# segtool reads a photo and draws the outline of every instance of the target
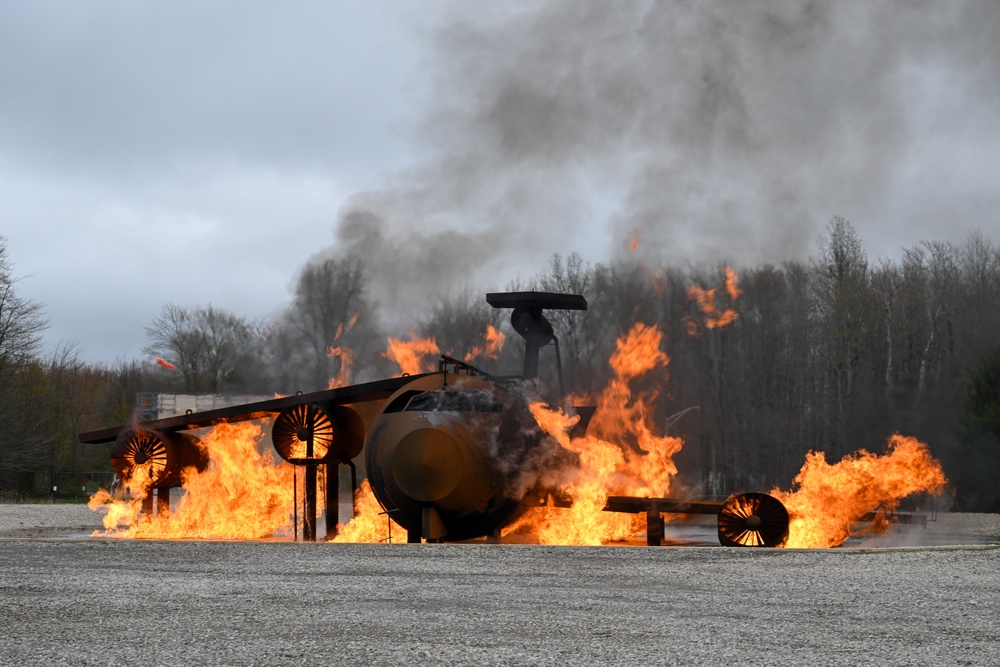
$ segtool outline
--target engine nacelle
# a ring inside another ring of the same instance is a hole
[[[272,442],[279,455],[285,460],[297,464],[336,462],[345,462],[355,457],[361,452],[364,442],[364,424],[357,412],[345,406],[334,406],[327,409],[315,404],[302,404],[280,412],[272,427]]]
[[[129,480],[141,469],[148,481],[148,486],[152,488],[168,488],[182,485],[182,473],[187,467],[202,471],[208,466],[208,457],[194,436],[181,432],[165,434],[160,432],[133,427],[123,430],[115,441],[111,451],[111,465],[117,477],[123,480]]]
[[[384,404],[366,446],[366,462],[368,478],[376,498],[396,523],[407,529],[411,542],[417,538],[459,540],[494,534],[516,510],[522,493],[517,492],[527,452],[538,443],[538,433],[532,421],[526,426],[525,413],[507,390],[477,377],[452,374],[437,374],[416,379],[395,392]]]

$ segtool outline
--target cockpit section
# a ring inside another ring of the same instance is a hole
[[[395,398],[386,406],[384,413],[415,412],[467,412],[498,413],[506,411],[505,405],[492,392],[484,390],[439,389],[428,391],[412,390],[406,391]]]

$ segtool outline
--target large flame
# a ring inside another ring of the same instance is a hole
[[[652,426],[655,389],[636,390],[637,382],[656,372],[665,379],[669,358],[662,350],[662,333],[655,327],[639,323],[618,339],[609,363],[614,376],[593,402],[598,406],[584,437],[570,436],[580,417],[536,402],[529,407],[539,427],[579,463],[560,472],[559,496],[573,499],[570,507],[555,507],[555,500],[526,512],[502,531],[505,539],[525,537],[543,544],[598,545],[637,537],[645,527],[645,516],[603,511],[609,496],[666,497],[678,471],[672,459],[684,444],[679,438],[658,434]],[[203,474],[189,469],[183,477],[185,493],[172,512],[150,517],[138,511],[149,492],[147,470],[139,466],[127,484],[126,499],[114,498],[101,490],[90,499],[89,507],[106,511],[103,535],[136,538],[256,539],[290,532],[293,507],[291,465],[277,464],[271,452],[259,453],[262,426],[248,422],[216,426],[201,442],[211,461]],[[787,547],[830,547],[843,543],[866,514],[895,511],[901,499],[918,492],[941,493],[946,482],[940,463],[931,456],[926,445],[913,438],[896,435],[889,439],[887,454],[880,456],[861,450],[831,466],[820,451],[809,454],[790,491],[770,491],[787,507],[791,520]],[[379,542],[391,540],[404,541],[407,534],[380,507],[365,479],[355,495],[356,516],[337,530],[336,542]],[[440,353],[435,339],[412,336],[409,342],[390,338],[386,356],[399,364],[402,373],[414,374],[434,370],[424,357]],[[693,286],[689,292],[704,316],[703,327],[723,326],[737,317],[732,309],[718,310],[714,292]],[[477,354],[498,355],[504,341],[503,334],[491,325],[483,336],[486,344]],[[740,296],[735,272],[727,268],[726,292],[731,300]],[[341,358],[341,370],[350,370],[349,355]],[[888,528],[887,521],[875,522],[876,529]]]
[[[345,524],[338,525],[338,531],[332,542],[405,542],[407,538],[405,529],[399,526],[380,506],[371,489],[369,481],[364,479],[355,494],[355,516]]]
[[[693,284],[688,287],[688,298],[696,304],[702,315],[701,325],[708,329],[718,328],[727,326],[737,319],[738,313],[732,308],[721,309],[716,303],[718,288],[705,289]],[[736,271],[730,267],[725,267],[725,291],[731,301],[735,301],[742,293],[738,286],[738,277]],[[699,322],[692,318],[687,318],[687,329],[689,334],[694,335],[698,333]]]
[[[105,536],[129,538],[168,539],[198,538],[209,539],[260,539],[290,532],[294,500],[292,493],[292,467],[284,463],[278,464],[270,451],[259,452],[258,444],[263,437],[262,424],[253,422],[216,425],[202,440],[201,445],[209,455],[209,465],[201,474],[190,468],[183,476],[184,493],[173,512],[152,516],[139,512],[143,501],[151,491],[146,484],[145,468],[140,466],[126,483],[128,492],[126,498],[115,498],[101,489],[88,502],[90,509],[107,511],[103,521],[105,530],[94,533]]]
[[[793,491],[774,489],[770,493],[784,503],[790,515],[789,538],[785,547],[831,547],[840,544],[852,535],[852,526],[870,512],[892,512],[903,498],[921,492],[940,494],[947,483],[941,465],[929,452],[927,445],[912,437],[893,435],[888,441],[888,452],[881,456],[861,450],[832,465],[826,462],[823,452],[810,452],[801,470],[793,481]],[[888,523],[883,521],[872,524],[876,530],[886,531]]]
[[[615,376],[597,399],[597,411],[585,437],[573,438],[568,434],[579,418],[537,403],[531,405],[531,411],[542,430],[554,438],[559,445],[579,457],[579,466],[572,481],[559,489],[573,499],[572,507],[531,512],[509,528],[508,533],[529,531],[535,533],[540,543],[597,545],[632,537],[641,532],[645,524],[643,517],[602,511],[609,495],[627,495],[645,497],[665,496],[677,471],[672,459],[684,443],[678,438],[656,434],[650,426],[651,404],[656,392],[635,393],[630,385],[633,381],[655,370],[664,369],[670,361],[660,348],[663,334],[656,328],[639,323],[617,341],[616,350],[610,361]]]
[[[469,362],[478,357],[484,355],[488,358],[494,360],[498,359],[506,341],[506,335],[496,327],[489,323],[486,330],[482,335],[484,341],[484,345],[476,345],[465,356],[464,361]]]
[[[434,362],[426,360],[427,356],[441,354],[434,337],[420,338],[415,332],[411,332],[409,341],[391,338],[388,339],[388,347],[383,356],[396,363],[399,367],[402,374],[411,375],[434,371]]]

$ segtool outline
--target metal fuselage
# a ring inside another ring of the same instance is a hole
[[[460,540],[495,534],[517,509],[525,482],[525,458],[539,447],[540,435],[533,423],[526,423],[520,399],[504,388],[485,379],[464,375],[440,373],[420,378],[400,389],[384,403],[366,443],[366,469],[374,495],[396,523],[407,529],[410,538]]]

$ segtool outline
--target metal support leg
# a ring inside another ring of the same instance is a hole
[[[352,513],[352,518],[357,517],[358,515],[358,510],[356,500],[356,496],[358,488],[357,477],[357,469],[355,463],[351,460],[347,460],[346,463],[349,467],[351,474],[351,491]]]
[[[151,517],[153,515],[154,501],[153,495],[155,490],[149,489],[148,493],[142,500],[140,512],[143,515]]]
[[[662,546],[664,534],[664,521],[662,516],[658,510],[651,508],[646,511],[647,525],[647,546]]]
[[[156,515],[159,517],[168,515],[170,510],[170,488],[168,487],[157,489],[156,504]]]
[[[307,464],[305,472],[304,503],[303,520],[303,541],[316,541],[316,506],[317,484],[317,464]]]
[[[326,539],[329,540],[336,536],[337,532],[337,526],[339,522],[339,480],[340,470],[339,463],[335,462],[326,463]]]

